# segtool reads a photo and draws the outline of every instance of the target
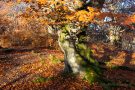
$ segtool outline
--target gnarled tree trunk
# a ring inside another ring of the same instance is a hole
[[[65,63],[65,67],[64,71],[69,73],[69,72],[71,73],[78,74],[83,78],[87,79],[90,83],[93,83],[98,78],[100,74],[100,70],[98,64],[98,62],[91,58],[91,54],[92,54],[90,49],[88,48],[87,47],[84,41],[84,40],[86,36],[86,35],[81,32],[77,34],[77,32],[72,34],[71,34],[73,30],[70,30],[74,28],[67,28],[67,25],[66,28],[64,28],[58,32],[59,40],[59,45],[61,48],[64,54]],[[77,37],[74,37],[75,36]]]

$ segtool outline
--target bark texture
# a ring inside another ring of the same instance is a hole
[[[73,28],[65,26],[62,30],[58,32],[59,39],[58,41],[62,51],[63,51],[64,55],[65,63],[65,67],[64,71],[69,73],[70,72],[75,74],[79,74],[83,79],[87,79],[90,83],[92,83],[96,81],[100,74],[100,70],[98,64],[98,62],[92,58],[91,59],[91,54],[92,54],[91,50],[88,48],[87,47],[85,42],[86,36],[82,31],[78,34],[76,34],[77,32],[76,33],[72,33],[73,30],[70,29],[74,29]]]

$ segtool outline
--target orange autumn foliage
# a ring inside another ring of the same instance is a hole
[[[129,25],[133,23],[135,23],[135,14],[134,14],[130,16],[124,21],[124,24]]]
[[[37,0],[33,2],[37,3],[38,3],[38,4],[43,6],[44,7],[45,5],[45,8],[50,8],[51,5],[53,5],[53,12],[46,13],[43,15],[48,16],[49,16],[50,19],[49,20],[47,19],[39,18],[39,20],[41,23],[48,24],[46,23],[50,24],[50,23],[52,24],[53,22],[53,24],[61,22],[67,23],[75,21],[77,22],[84,23],[88,23],[92,21],[96,16],[100,14],[100,12],[99,12],[95,9],[91,7],[87,7],[88,11],[84,10],[81,10],[73,11],[69,9],[71,7],[65,6],[66,0],[49,0],[51,1],[47,0]],[[41,12],[37,11],[35,13],[30,16],[28,12],[26,15],[26,13],[22,15],[29,18],[31,17],[33,18],[42,16],[41,17],[43,16],[39,14]],[[18,0],[18,2],[24,1],[27,2],[32,2],[32,0]],[[80,6],[83,3],[78,2]],[[73,1],[73,3],[77,2],[78,1]]]
[[[66,6],[66,1],[67,1],[69,2],[70,0],[68,1],[69,0],[35,0],[34,3],[38,3],[39,6],[47,8],[52,12],[43,13],[45,14],[41,15],[40,12],[41,11],[36,10],[38,11],[33,12],[33,14],[29,15],[29,13],[22,14],[26,17],[35,18],[37,17],[40,23],[41,22],[43,24],[64,24],[72,22],[78,22],[82,24],[82,23],[85,24],[92,22],[96,23],[97,22],[101,22],[100,24],[105,22],[102,22],[105,17],[107,16],[112,18],[116,21],[114,22],[110,22],[113,24],[126,24],[124,25],[130,24],[135,22],[135,15],[133,15],[129,17],[127,16],[129,15],[123,14],[117,13],[119,14],[113,13],[106,13],[102,12],[102,14],[98,9],[90,7],[87,7],[87,10],[76,10],[74,11],[70,10],[70,7]],[[32,0],[17,0],[19,1],[32,2]],[[47,17],[46,19],[41,17],[43,16]],[[77,0],[73,0],[74,4]],[[80,6],[83,3],[79,3]],[[31,8],[30,11],[32,10]],[[50,10],[53,9],[52,11]],[[29,12],[28,10],[27,12]]]
[[[85,23],[90,22],[98,15],[101,14],[97,11],[95,11],[97,10],[91,7],[88,7],[88,11],[84,10],[81,10],[76,12],[72,15],[68,15],[65,17],[69,20],[74,20]]]

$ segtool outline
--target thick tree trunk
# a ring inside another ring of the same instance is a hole
[[[99,77],[100,73],[100,72],[97,61],[93,60],[90,55],[91,55],[91,50],[88,48],[87,47],[82,41],[83,39],[82,40],[83,36],[82,38],[83,35],[80,34],[78,38],[78,42],[76,44],[75,40],[73,40],[71,36],[67,34],[68,33],[64,30],[60,30],[58,34],[59,38],[58,43],[59,41],[59,45],[64,54],[65,63],[65,67],[64,71],[69,73],[70,72],[75,74],[79,74],[81,77],[86,79],[91,83],[92,83]]]
[[[64,71],[67,72],[79,73],[80,67],[77,63],[76,60],[77,62],[76,57],[76,53],[75,48],[73,44],[74,43],[69,41],[69,36],[65,36],[65,35],[66,34],[61,31],[59,31],[59,38],[58,43],[59,41],[59,47],[60,45],[62,52],[63,50],[64,55],[65,67]]]

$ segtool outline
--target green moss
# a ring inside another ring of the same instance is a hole
[[[42,77],[41,76],[37,77],[34,81],[33,79],[33,82],[38,83],[42,83],[46,82],[50,80],[53,80],[55,78],[51,77]]]
[[[70,25],[68,24],[66,24],[66,25],[62,27],[60,35],[60,42],[62,42],[62,43],[66,41],[65,37],[69,36],[70,29]]]
[[[86,66],[86,62],[84,61],[82,57],[81,58],[79,54],[76,55],[77,61],[77,63],[82,66]]]
[[[85,74],[84,78],[86,81],[87,79],[89,83],[92,84],[97,81],[99,80],[101,74],[101,70],[100,70],[98,62],[91,57],[92,52],[90,48],[88,48],[86,44],[83,42],[86,38],[86,37],[82,35],[81,37],[81,35],[77,38],[79,38],[79,40],[77,44],[76,43],[76,47],[78,55],[77,61],[78,59],[80,64],[84,69],[85,71],[84,70]],[[87,62],[84,60],[85,58],[87,61]]]
[[[91,58],[92,51],[90,50],[92,49],[87,48],[87,46],[83,43],[78,43],[77,45],[76,43],[76,47],[78,52],[81,56],[83,56],[88,60],[90,61],[88,62],[95,63],[97,66],[98,64],[99,63],[95,60]]]
[[[51,55],[49,57],[52,62],[52,63],[57,64],[57,63],[61,63],[61,60],[56,57],[57,56]]]
[[[66,34],[62,33],[60,35],[60,42],[64,42],[65,35]]]
[[[98,76],[93,69],[89,67],[90,68],[86,67],[88,68],[85,68],[85,71],[86,73],[84,77],[84,80],[86,80],[91,84],[92,84],[96,81],[98,80]]]

